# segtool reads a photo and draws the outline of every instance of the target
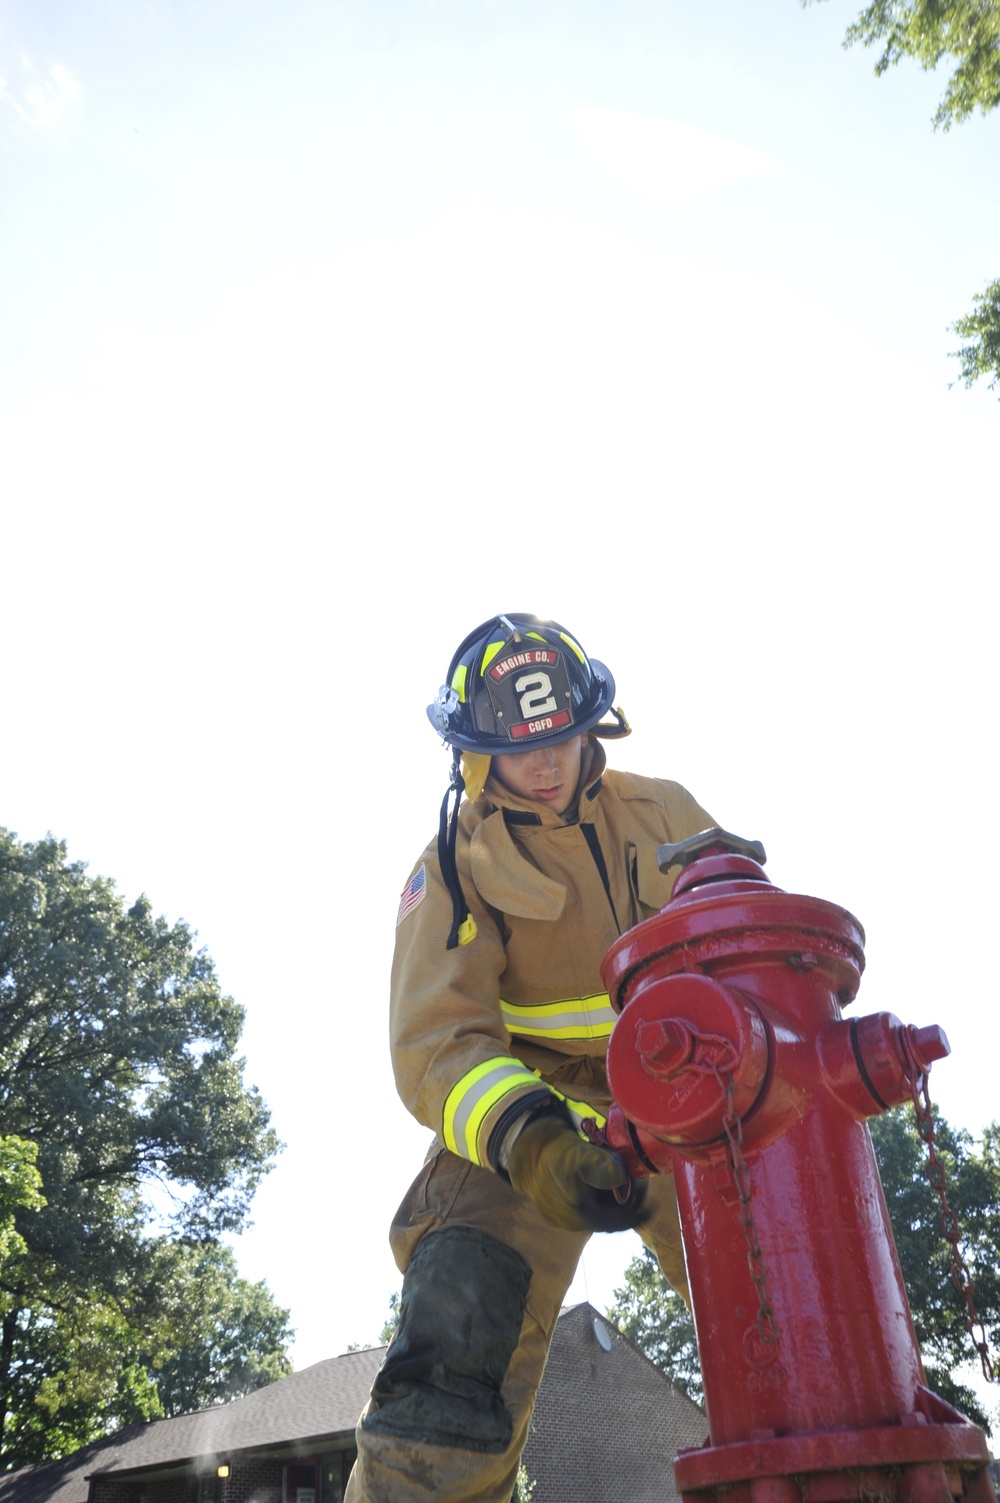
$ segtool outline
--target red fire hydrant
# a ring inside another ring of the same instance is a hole
[[[603,976],[618,1016],[607,1055],[614,1103],[605,1133],[635,1175],[670,1171],[675,1177],[710,1430],[706,1446],[680,1453],[674,1468],[685,1503],[817,1503],[872,1499],[910,1503],[996,1503],[983,1432],[927,1388],[866,1120],[911,1097],[912,1083],[950,1050],[941,1028],[909,1028],[887,1013],[846,1021],[840,1012],[856,995],[863,966],[863,930],[851,913],[827,901],[784,893],[768,881],[760,845],[714,830],[658,852],[662,869],[685,862],[668,907],[622,936],[605,957]]]

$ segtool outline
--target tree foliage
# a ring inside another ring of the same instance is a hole
[[[702,1403],[704,1395],[693,1319],[684,1302],[665,1280],[651,1251],[644,1247],[642,1253],[632,1259],[626,1271],[624,1287],[614,1290],[615,1300],[606,1312],[621,1331],[670,1377],[671,1381],[697,1403]]]
[[[240,1279],[232,1250],[213,1244],[179,1244],[162,1237],[148,1247],[150,1284],[130,1291],[127,1301],[65,1289],[60,1302],[20,1311],[14,1360],[8,1380],[4,1459],[14,1464],[65,1453],[128,1424],[193,1411],[236,1398],[287,1374],[288,1311],[276,1306],[265,1284]]]
[[[958,320],[951,328],[966,342],[959,350],[950,353],[961,362],[960,378],[967,389],[980,377],[989,377],[988,385],[991,390],[1000,384],[1000,279],[989,284],[983,292],[973,296],[974,311]]]
[[[286,1350],[291,1335],[288,1310],[277,1307],[265,1282],[253,1283],[238,1276],[235,1256],[230,1249],[210,1244],[167,1244],[160,1247],[161,1270],[157,1276],[166,1295],[162,1302],[157,1352],[148,1344],[144,1355],[166,1417],[230,1401],[289,1374],[291,1369]]]
[[[394,1291],[389,1298],[389,1310],[376,1342],[364,1341],[352,1342],[347,1345],[346,1352],[354,1352],[371,1349],[375,1346],[388,1345],[393,1338],[398,1327],[400,1319],[400,1311],[401,1291]]]
[[[930,1386],[988,1431],[991,1423],[973,1393],[954,1376],[955,1370],[974,1358],[966,1303],[952,1279],[952,1248],[940,1228],[941,1204],[926,1175],[928,1153],[909,1107],[873,1119],[870,1125],[894,1237]],[[979,1149],[968,1133],[956,1131],[938,1117],[935,1149],[948,1177],[947,1200],[961,1223],[961,1251],[973,1278],[976,1307],[995,1353],[1000,1347],[1000,1123],[986,1128]],[[661,1275],[653,1255],[646,1249],[627,1266],[625,1281],[608,1310],[609,1318],[685,1392],[700,1403],[703,1395],[693,1322],[686,1308]]]
[[[155,1384],[141,1359],[136,1331],[116,1301],[67,1286],[59,1291],[59,1305],[39,1298],[33,1304],[5,1315],[3,1330],[6,1366],[3,1464],[8,1467],[64,1454],[125,1425],[162,1416]]]
[[[846,32],[845,46],[857,44],[882,49],[874,70],[879,77],[906,57],[915,61],[926,71],[934,71],[945,58],[955,65],[932,123],[945,130],[969,117],[978,108],[984,115],[1000,104],[1000,3],[996,0],[873,0]]]
[[[979,110],[984,116],[1000,105],[1000,0],[873,0],[846,32],[845,47],[856,43],[882,49],[874,70],[879,77],[906,57],[916,61],[925,70],[933,70],[946,59],[955,65],[933,119],[934,128],[947,130]],[[949,327],[967,343],[951,354],[962,362],[960,378],[967,389],[980,377],[989,377],[990,390],[1000,385],[1000,282],[995,281],[973,297],[974,309]]]
[[[171,1193],[175,1229],[199,1237],[240,1229],[255,1189],[277,1146],[262,1099],[241,1083],[243,1061],[235,1056],[244,1012],[220,990],[209,955],[196,949],[188,926],[155,917],[145,896],[127,908],[109,880],[87,876],[84,865],[67,861],[65,846],[51,839],[22,846],[5,830],[0,833],[0,1132],[20,1135],[37,1144],[48,1207],[33,1224],[33,1246],[61,1242],[60,1228],[71,1215],[75,1228],[95,1226],[90,1240],[97,1246],[105,1229],[101,1203],[106,1191],[147,1192],[154,1183]]]
[[[930,1386],[990,1432],[989,1420],[973,1393],[953,1376],[955,1370],[974,1357],[966,1303],[952,1279],[952,1246],[941,1233],[941,1201],[927,1178],[928,1153],[909,1108],[901,1108],[872,1120],[870,1126],[896,1246]],[[937,1119],[935,1147],[947,1178],[947,1201],[961,1225],[960,1248],[974,1281],[975,1304],[994,1351],[1000,1340],[1000,1123],[986,1128],[978,1151],[969,1133],[953,1130],[945,1120]]]
[[[37,1146],[17,1137],[0,1138],[0,1279],[10,1260],[25,1253],[26,1245],[16,1226],[18,1212],[39,1210],[45,1203],[41,1190],[41,1178],[37,1169]]]
[[[537,1484],[535,1480],[531,1479],[523,1462],[518,1466],[514,1489],[511,1495],[510,1503],[531,1503]]]
[[[379,1344],[388,1344],[392,1339],[399,1324],[400,1316],[400,1306],[401,1294],[397,1290],[390,1296],[389,1305],[389,1312],[380,1333]]]
[[[24,845],[0,829],[0,1142],[0,1236],[11,1190],[10,1239],[0,1243],[0,1455],[5,1466],[63,1453],[120,1424],[173,1410],[177,1402],[213,1400],[241,1368],[234,1352],[208,1354],[209,1331],[200,1326],[198,1359],[192,1357],[196,1308],[209,1320],[230,1320],[233,1300],[245,1299],[244,1332],[257,1328],[263,1351],[259,1373],[274,1373],[274,1343],[288,1313],[256,1305],[216,1239],[243,1226],[254,1191],[279,1147],[258,1091],[245,1085],[237,1052],[244,1012],[220,990],[211,960],[185,925],[155,917],[145,896],[128,906],[107,879],[91,877],[53,838]],[[200,1307],[196,1292],[198,1257],[206,1289]]]

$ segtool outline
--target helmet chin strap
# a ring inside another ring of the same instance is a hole
[[[477,926],[465,900],[458,871],[455,852],[457,839],[459,809],[465,785],[460,763],[461,751],[454,746],[450,782],[441,806],[438,837],[438,858],[445,884],[452,899],[452,922],[446,945],[449,950],[470,942],[475,937]],[[449,803],[454,794],[454,805],[449,814]]]

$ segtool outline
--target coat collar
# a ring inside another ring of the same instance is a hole
[[[548,921],[559,919],[567,897],[564,885],[536,868],[523,854],[516,833],[565,828],[567,823],[552,810],[511,793],[492,775],[475,807],[483,816],[472,832],[470,854],[472,878],[485,903],[512,916]],[[606,763],[603,747],[591,740],[584,754],[590,753],[582,774],[579,798],[579,821],[591,822]]]
[[[593,820],[593,807],[600,790],[606,766],[606,754],[599,740],[591,736],[584,751],[579,793],[576,803],[576,818],[568,821],[548,807],[513,793],[491,772],[478,803],[491,805],[493,810],[502,811],[507,824],[514,827],[561,828],[568,823],[589,822]],[[487,818],[490,810],[484,809],[484,814]]]

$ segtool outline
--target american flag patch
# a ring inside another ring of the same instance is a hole
[[[408,914],[419,905],[426,893],[426,864],[422,864],[402,892],[396,922],[397,927]]]

